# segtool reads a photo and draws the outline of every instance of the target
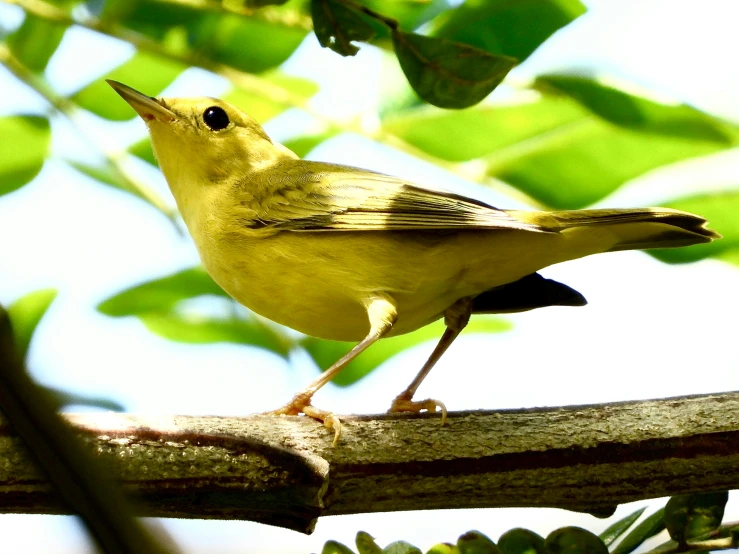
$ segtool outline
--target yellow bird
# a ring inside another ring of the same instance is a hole
[[[665,208],[534,211],[503,210],[461,195],[358,168],[303,160],[270,138],[256,121],[230,103],[211,98],[151,98],[119,82],[107,81],[146,122],[157,159],[207,271],[222,288],[244,306],[265,317],[306,334],[325,339],[357,342],[356,346],[275,414],[307,414],[334,428],[336,441],[341,426],[335,415],[311,406],[312,396],[354,358],[380,338],[411,332],[443,317],[447,328],[433,353],[411,385],[395,399],[389,411],[447,411],[438,400],[412,400],[417,387],[474,314],[519,311],[556,304],[581,306],[586,300],[570,287],[540,277],[536,271],[557,263],[599,253],[623,250],[688,246],[720,238],[700,216]]]

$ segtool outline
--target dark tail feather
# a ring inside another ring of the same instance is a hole
[[[544,278],[539,273],[534,273],[516,281],[484,292],[474,298],[472,309],[473,313],[510,313],[521,312],[543,307],[559,305],[564,306],[582,306],[587,304],[586,299],[580,293],[568,286],[553,280]]]
[[[707,227],[707,222],[704,218],[687,212],[666,208],[643,208],[639,209],[611,209],[569,210],[550,212],[531,212],[531,222],[549,231],[563,232],[569,229],[608,226],[619,240],[609,251],[678,247],[708,242],[721,238],[720,234]]]

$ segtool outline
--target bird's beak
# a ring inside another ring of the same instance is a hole
[[[145,95],[126,85],[116,81],[108,79],[106,81],[125,101],[129,103],[142,119],[147,122],[155,120],[165,122],[169,122],[178,119],[177,115],[162,104],[156,99]]]

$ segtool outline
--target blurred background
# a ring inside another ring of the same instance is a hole
[[[708,218],[725,239],[708,248],[691,248],[668,253],[621,252],[574,261],[541,272],[579,290],[590,302],[584,308],[549,308],[519,315],[484,319],[458,340],[421,387],[419,397],[441,398],[450,410],[515,408],[653,398],[739,389],[739,357],[732,320],[738,310],[739,212],[739,75],[735,67],[737,4],[730,1],[691,2],[602,0],[532,2],[536,9],[518,15],[506,37],[487,9],[499,2],[375,1],[372,7],[401,21],[405,28],[471,42],[523,60],[483,103],[464,111],[447,111],[424,104],[412,93],[385,36],[346,59],[319,45],[300,1],[239,16],[211,3],[18,1],[0,5],[0,249],[0,302],[8,306],[35,290],[56,289],[56,296],[34,334],[27,360],[32,375],[42,384],[69,392],[69,412],[119,406],[135,413],[241,415],[277,408],[317,375],[319,365],[347,346],[313,341],[259,319],[220,295],[182,290],[178,279],[160,280],[199,265],[198,255],[177,214],[166,184],[152,162],[144,125],[101,79],[112,77],[154,96],[224,96],[264,123],[270,136],[309,158],[359,166],[472,195],[499,207],[564,208],[664,205],[688,209]],[[316,553],[329,538],[352,544],[357,530],[366,530],[382,544],[402,538],[424,549],[474,528],[496,538],[511,527],[527,527],[543,535],[565,524],[601,531],[608,523],[587,515],[544,509],[493,509],[358,515],[321,519],[312,537],[248,522],[165,520],[164,524],[185,552]],[[379,413],[408,384],[433,347],[441,327],[399,340],[348,370],[340,385],[329,385],[316,396],[315,405],[341,413]],[[0,515],[0,533],[5,551],[76,553],[94,550],[73,517]],[[725,520],[739,519],[739,506],[730,501]],[[527,29],[542,35],[525,44]],[[197,281],[207,288],[208,278],[196,271]],[[622,516],[638,506],[619,507]]]

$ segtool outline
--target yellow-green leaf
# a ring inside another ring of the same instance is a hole
[[[322,550],[322,554],[355,554],[352,550],[343,544],[336,541],[330,540],[325,543]]]
[[[37,116],[10,116],[0,118],[0,176],[0,195],[6,194],[16,190],[30,181],[38,174],[42,167],[49,148],[51,136],[48,118]]]
[[[111,79],[121,82],[138,90],[150,96],[157,96],[184,70],[185,66],[165,58],[144,52],[138,51],[131,59],[73,95],[72,100],[80,106],[104,118],[117,121],[126,120],[136,117],[136,112],[114,92],[112,88],[105,83],[105,79]]]
[[[238,106],[259,122],[263,123],[285,111],[293,101],[306,101],[318,91],[318,85],[307,79],[287,75],[279,71],[271,71],[260,75],[260,79],[265,85],[264,91],[260,93],[238,88],[234,88],[221,98]],[[286,95],[290,96],[291,102],[281,102],[271,94],[270,87],[278,87],[284,90]]]
[[[722,239],[708,243],[681,248],[661,249],[650,250],[649,253],[658,259],[670,263],[683,263],[696,261],[708,257],[717,257],[723,254],[739,248],[739,194],[739,190],[703,194],[679,199],[663,203],[664,206],[686,211],[700,215],[708,220],[710,227],[723,235]]]
[[[326,140],[327,140],[337,135],[337,131],[332,130],[312,135],[307,135],[296,137],[284,142],[283,144],[297,155],[302,158],[309,154],[313,149]]]
[[[594,79],[568,75],[545,75],[537,78],[535,86],[542,88],[549,93],[553,92],[567,95],[600,117],[617,125],[645,132],[705,141],[712,141],[728,145],[734,142],[737,136],[737,129],[695,108],[682,104],[666,104],[641,96],[629,93]]]
[[[150,137],[147,134],[147,136],[133,144],[127,149],[129,153],[157,167],[157,161],[156,161],[151,143]]]
[[[34,333],[39,323],[53,301],[56,297],[57,293],[56,289],[44,289],[29,293],[18,299],[8,307],[7,312],[11,322],[16,346],[18,352],[21,357],[25,358]]]
[[[228,318],[216,318],[172,312],[151,312],[137,315],[150,331],[160,336],[176,342],[199,344],[226,342],[260,347],[286,357],[292,348],[291,342],[274,328],[253,317],[249,318],[232,317]]]
[[[586,112],[575,103],[556,99],[542,98],[541,100],[495,106],[483,106],[455,112],[424,108],[394,115],[383,122],[384,129],[394,134],[425,152],[442,159],[456,162],[472,160],[493,154],[497,151],[510,147],[512,157],[517,152],[525,152],[522,147],[529,140],[556,130],[586,116]]]
[[[468,44],[494,54],[503,54],[524,60],[550,36],[559,29],[567,25],[586,11],[584,5],[578,0],[532,0],[513,2],[506,0],[467,0],[455,8],[442,15],[432,25],[432,35]]]
[[[168,276],[148,281],[125,290],[99,304],[97,310],[109,316],[117,317],[169,311],[180,301],[204,295],[211,295],[225,297],[229,297],[212,279],[202,267],[194,267],[177,272]]]
[[[449,543],[440,543],[433,546],[428,550],[426,554],[460,554],[459,550],[456,546]]]
[[[423,554],[421,550],[413,545],[405,541],[396,541],[389,544],[382,550],[382,554]]]
[[[439,321],[411,333],[381,340],[370,348],[354,359],[331,381],[338,386],[348,386],[356,382],[396,354],[419,344],[432,340],[437,340],[442,336],[444,329],[443,322]],[[355,343],[323,340],[312,337],[306,337],[301,344],[307,351],[321,370],[325,370],[349,351]],[[487,333],[508,331],[512,325],[506,320],[489,316],[476,316],[471,319],[464,333]]]
[[[357,534],[355,541],[359,554],[382,554],[382,548],[379,547],[372,536],[368,533],[360,530]]]
[[[198,55],[219,63],[225,64],[241,71],[252,73],[260,73],[278,66],[286,60],[302,42],[309,31],[299,26],[290,26],[235,14],[206,12],[200,14],[197,23],[186,26],[190,46]]]
[[[68,26],[35,15],[28,10],[22,25],[6,39],[9,48],[15,57],[25,66],[32,71],[38,73],[43,71],[59,45]]]

